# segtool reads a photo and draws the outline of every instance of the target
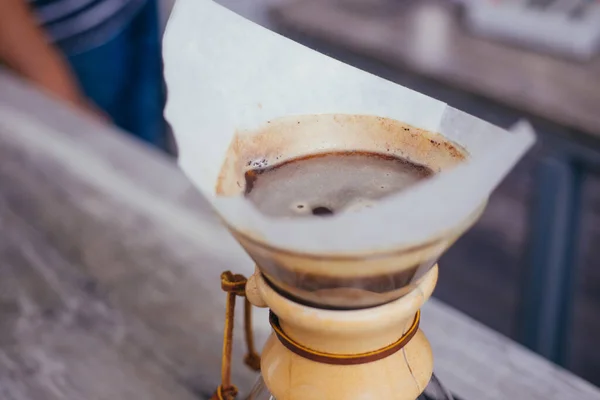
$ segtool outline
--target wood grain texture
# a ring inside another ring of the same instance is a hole
[[[172,161],[111,130],[79,116],[0,73],[0,260],[0,398],[10,400],[84,400],[124,399],[188,400],[207,397],[219,381],[224,298],[219,286],[219,273],[226,268],[249,275],[254,266],[212,214],[206,202],[194,191]],[[423,310],[423,327],[435,350],[437,372],[447,386],[465,400],[535,399],[600,399],[600,392],[589,384],[556,367],[452,309],[432,299]],[[246,390],[255,378],[242,364],[241,329],[236,332],[234,382]],[[269,331],[265,310],[257,310],[256,330],[261,344]]]
[[[570,374],[479,323],[439,301],[432,299],[423,307],[423,321],[422,328],[431,342],[434,353],[434,368],[441,381],[463,400],[476,399],[485,400],[500,399],[545,399],[549,400],[570,399],[593,399],[600,398],[600,391],[588,383]]]
[[[9,210],[4,202],[0,207],[0,223],[2,227],[0,287],[0,397],[4,400],[43,400],[118,399],[137,398],[162,400],[171,398],[191,400],[199,398],[159,364],[149,351],[132,336],[131,324],[123,313],[112,307],[95,293],[92,282],[50,246],[28,223]]]
[[[501,102],[509,106],[532,113],[564,126],[576,129],[600,139],[600,56],[588,64],[578,64],[471,36],[461,26],[453,2],[438,0],[406,1],[372,0],[365,6],[354,0],[289,0],[272,6],[274,18],[282,25],[347,48],[364,55],[374,57],[396,66],[407,68],[416,73]]]
[[[2,99],[0,103],[0,184],[3,202],[9,210],[31,225],[47,245],[68,261],[74,274],[84,275],[87,285],[102,293],[106,301],[123,313],[124,327],[158,367],[164,369],[179,382],[199,394],[208,395],[218,383],[219,378],[225,297],[220,288],[219,273],[228,268],[249,275],[255,267],[213,216],[204,200],[194,192],[188,192],[189,183],[172,162],[117,133],[71,113],[65,107],[54,107],[48,100],[17,102],[22,88],[2,82]],[[243,350],[240,327],[235,346],[239,366],[234,372],[234,382],[247,389],[256,377],[242,365]],[[50,126],[60,126],[58,130],[44,129],[39,123],[40,115],[33,117],[21,112],[30,106],[52,115],[45,122]],[[264,322],[257,330],[263,341],[269,328]],[[7,107],[6,98],[12,98],[18,105]],[[40,248],[40,263],[44,263],[45,255]],[[128,149],[120,161],[115,156]],[[7,234],[12,230],[3,228],[1,234]],[[53,263],[46,266],[52,271]]]

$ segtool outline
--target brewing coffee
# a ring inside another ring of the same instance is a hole
[[[295,222],[329,218],[371,206],[424,180],[457,166],[468,157],[466,151],[441,135],[386,118],[364,115],[320,114],[284,117],[269,121],[259,128],[239,131],[232,140],[217,178],[215,193],[220,197],[244,197],[259,214],[284,222]],[[365,245],[355,252],[307,252],[301,247],[278,248],[267,241],[250,223],[241,230],[229,225],[230,231],[255,262],[267,282],[282,295],[297,302],[318,308],[341,309],[356,309],[375,306],[397,299],[411,291],[416,283],[428,272],[442,253],[456,239],[452,231],[442,237],[433,237],[428,241],[407,246],[371,249]],[[475,213],[465,224],[473,223]],[[390,225],[403,221],[389,221]],[[382,226],[387,231],[392,227]]]
[[[244,194],[263,214],[274,217],[328,216],[345,211],[350,211],[370,206],[377,201],[385,197],[399,192],[417,182],[433,175],[433,171],[429,168],[392,155],[368,152],[349,151],[322,153],[293,159],[267,167],[248,170],[245,174],[246,185]]]

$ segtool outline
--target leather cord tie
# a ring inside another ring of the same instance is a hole
[[[221,287],[227,293],[222,360],[221,383],[211,398],[211,400],[234,400],[239,390],[231,382],[231,365],[233,338],[233,330],[236,300],[236,296],[244,297],[245,302],[244,307],[244,325],[245,339],[248,351],[244,359],[247,366],[256,371],[260,371],[260,357],[255,349],[254,340],[252,333],[252,305],[245,296],[245,289],[247,280],[243,275],[235,274],[228,271],[221,274]]]
[[[397,341],[383,348],[369,352],[360,354],[334,354],[321,352],[308,348],[289,337],[281,328],[278,317],[272,312],[270,312],[269,320],[272,327],[279,340],[287,349],[304,358],[320,363],[338,365],[353,365],[369,363],[383,359],[401,350],[414,336],[418,331],[420,320],[420,310],[418,310],[411,326]]]

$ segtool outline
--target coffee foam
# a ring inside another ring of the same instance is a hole
[[[260,129],[253,131],[240,131],[236,133],[228,150],[216,184],[216,195],[221,196],[236,196],[245,192],[245,180],[244,175],[248,170],[267,167],[297,158],[321,153],[357,151],[386,154],[405,159],[413,163],[426,166],[435,172],[440,172],[457,165],[468,157],[467,151],[441,135],[421,129],[387,118],[364,115],[324,114],[285,117],[269,121]]]

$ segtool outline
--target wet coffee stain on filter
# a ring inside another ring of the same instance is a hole
[[[249,169],[257,169],[329,153],[353,153],[357,156],[371,154],[381,157],[390,156],[395,159],[402,159],[419,166],[425,166],[436,173],[452,167],[464,161],[468,156],[466,150],[439,134],[414,127],[398,121],[387,118],[365,115],[323,114],[284,117],[268,121],[260,128],[238,130],[228,149],[216,183],[215,194],[219,196],[234,196],[243,195],[246,190],[245,183],[245,175]]]

